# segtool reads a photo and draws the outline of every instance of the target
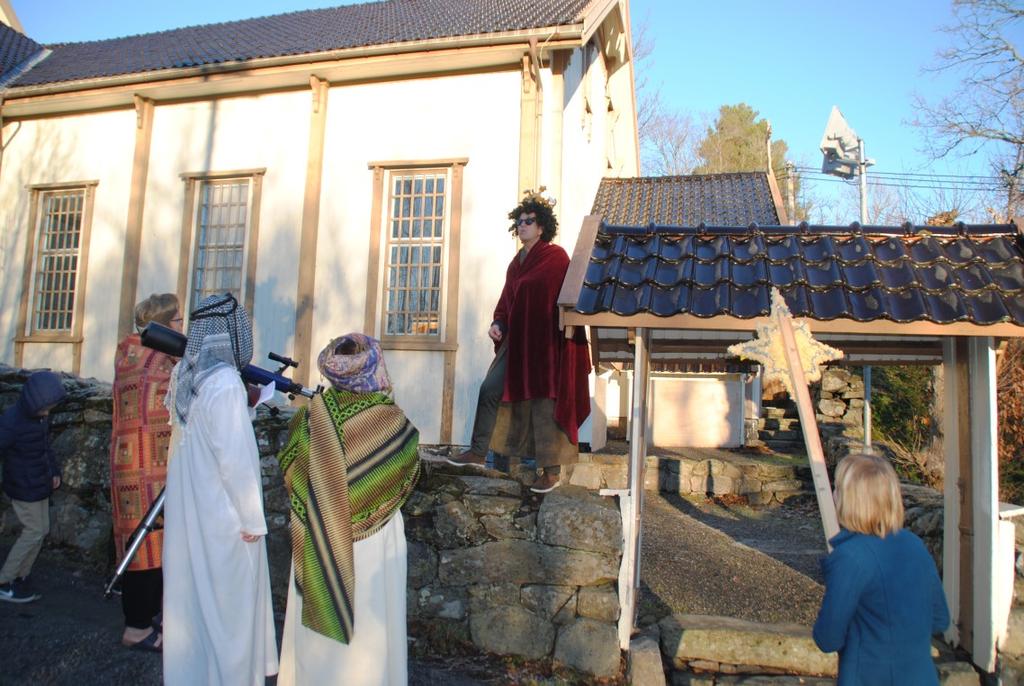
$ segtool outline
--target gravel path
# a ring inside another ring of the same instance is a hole
[[[825,545],[817,510],[812,503],[796,503],[770,508],[757,508],[715,500],[648,494],[645,507],[641,568],[640,626],[651,623],[671,612],[727,616],[756,622],[812,624],[823,595],[818,559],[825,554]]]

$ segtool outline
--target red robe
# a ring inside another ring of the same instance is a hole
[[[513,258],[507,270],[506,281],[494,313],[494,320],[502,326],[507,344],[507,368],[502,402],[518,402],[528,400],[550,398],[555,400],[555,421],[575,445],[578,441],[578,429],[590,412],[588,376],[591,370],[588,345],[583,328],[578,326],[572,339],[567,339],[559,327],[557,301],[570,259],[562,247],[542,240],[535,244],[521,264],[519,254]]]

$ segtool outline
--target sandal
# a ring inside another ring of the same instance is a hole
[[[154,630],[145,638],[135,643],[128,645],[130,649],[139,651],[161,653],[162,651],[162,635],[159,631]]]

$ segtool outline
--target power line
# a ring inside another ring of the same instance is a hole
[[[964,180],[970,183],[985,181],[992,182],[1001,182],[1003,178],[998,176],[947,174],[942,174],[906,172],[895,172],[876,170],[870,173],[869,177],[873,176],[907,178],[932,179],[943,179]],[[815,167],[800,166],[793,165],[795,170],[808,173],[820,174],[824,173]]]

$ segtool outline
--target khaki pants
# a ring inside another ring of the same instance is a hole
[[[49,514],[49,498],[38,501],[29,502],[12,499],[13,510],[23,527],[20,535],[12,547],[0,572],[0,584],[7,584],[16,578],[27,577],[42,547],[44,539],[50,529]]]

